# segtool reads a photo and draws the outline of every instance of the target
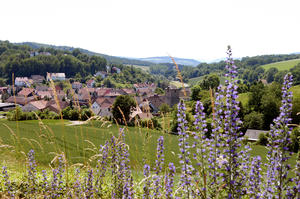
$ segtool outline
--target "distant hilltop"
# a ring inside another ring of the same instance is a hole
[[[134,58],[143,61],[151,62],[156,64],[163,63],[173,63],[170,57],[168,56],[160,56],[156,57],[140,58]],[[182,65],[195,66],[199,65],[201,62],[194,59],[190,59],[174,57],[174,59],[178,65],[179,64]]]

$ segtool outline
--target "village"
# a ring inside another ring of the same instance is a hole
[[[84,83],[76,81],[70,83],[66,77],[65,73],[48,73],[44,76],[38,75],[32,75],[29,77],[16,77],[13,84],[5,87],[0,87],[1,102],[0,105],[0,111],[8,111],[13,109],[17,106],[21,107],[23,112],[41,111],[48,110],[58,114],[64,109],[71,105],[76,107],[88,107],[95,115],[111,119],[112,117],[112,107],[116,98],[121,95],[130,95],[135,99],[137,106],[131,113],[131,117],[137,117],[137,119],[144,120],[150,119],[154,116],[159,114],[159,109],[162,104],[166,104],[172,107],[180,101],[181,99],[188,100],[190,95],[190,88],[185,88],[186,93],[185,95],[183,89],[171,85],[164,89],[164,94],[159,94],[155,93],[157,86],[153,83],[137,83],[132,85],[132,88],[116,88],[96,87],[95,80],[92,78]],[[107,73],[103,71],[99,71],[93,75],[94,77],[101,76],[101,78],[106,78]],[[67,87],[62,88],[64,84],[70,85]],[[115,69],[118,73],[121,71]]]

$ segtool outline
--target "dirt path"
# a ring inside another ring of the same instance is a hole
[[[72,126],[85,124],[88,122],[84,121],[69,121],[71,122],[65,125],[68,126]]]

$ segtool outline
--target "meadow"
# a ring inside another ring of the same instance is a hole
[[[278,62],[273,63],[260,66],[266,71],[271,68],[276,68],[280,71],[289,70],[295,66],[299,63],[300,63],[300,59],[294,59],[290,60]]]

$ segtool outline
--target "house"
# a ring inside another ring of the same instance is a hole
[[[102,97],[107,96],[105,95],[109,93],[111,89],[109,88],[97,88],[96,91],[96,96],[98,97]]]
[[[8,87],[0,87],[0,94],[7,93],[8,89]]]
[[[18,104],[23,106],[30,102],[35,100],[33,96],[29,97],[19,96],[13,96],[9,97],[6,101],[6,102],[11,103],[13,103]]]
[[[258,130],[254,129],[247,129],[247,130],[244,136],[247,137],[248,141],[258,141],[259,139],[259,135],[263,133],[263,134],[267,134],[269,131]]]
[[[141,89],[145,90],[146,89],[151,90],[151,92],[154,92],[156,88],[156,85],[153,83],[140,83],[132,85],[134,86],[134,88],[137,92]]]
[[[118,73],[118,74],[122,71],[120,69],[116,67],[112,67],[111,72],[114,73]]]
[[[26,77],[17,77],[16,76],[14,85],[17,87],[30,87],[31,85],[31,81]]]
[[[91,79],[86,82],[88,88],[94,88],[95,86],[95,82],[96,84],[95,80]]]
[[[122,89],[121,90],[123,91],[124,95],[135,95],[136,93],[134,89],[126,88]]]
[[[53,80],[54,81],[64,81],[66,79],[65,74],[66,73],[48,73],[47,71],[47,78],[46,76],[47,81]]]
[[[103,71],[99,71],[95,73],[94,76],[97,77],[97,76],[101,76],[102,80],[103,79],[107,77],[107,72]]]
[[[16,104],[12,103],[0,103],[0,111],[8,111],[14,109],[16,106]]]
[[[35,83],[43,83],[44,79],[45,80],[44,76],[38,75],[31,75],[30,79],[31,78],[34,84]]]
[[[51,101],[48,101],[47,105],[47,109],[49,109],[49,110],[54,112],[58,114],[64,109],[69,106],[69,103],[65,101],[57,100],[59,101],[53,100],[49,100]]]
[[[72,89],[73,89],[77,90],[82,88],[82,84],[79,82],[73,82],[72,85]]]
[[[153,115],[149,112],[143,112],[143,110],[138,106],[136,106],[132,111],[130,115],[130,117],[129,121],[132,121],[134,118],[140,120],[148,120],[153,118]]]
[[[39,111],[45,110],[47,108],[47,104],[48,102],[44,100],[40,100],[38,101],[32,101],[27,104],[26,105],[22,107],[22,109],[24,112]]]
[[[34,95],[35,93],[34,94],[35,90],[32,88],[23,88],[20,92],[19,91],[17,95],[19,96],[28,97],[29,97]]]
[[[95,115],[98,115],[104,117],[112,117],[112,111],[111,113],[112,107],[114,100],[112,99],[101,97],[99,99],[98,97],[92,105],[91,108]]]
[[[35,91],[49,91],[49,87],[48,86],[38,85],[37,85],[35,89],[37,90]]]
[[[40,99],[49,99],[53,98],[53,95],[51,91],[37,91],[36,94]]]
[[[156,107],[153,109],[159,110],[160,106],[164,103],[166,103],[165,100],[165,96],[163,96],[155,94],[156,95],[153,95],[147,98],[149,102],[150,102],[153,107]]]

